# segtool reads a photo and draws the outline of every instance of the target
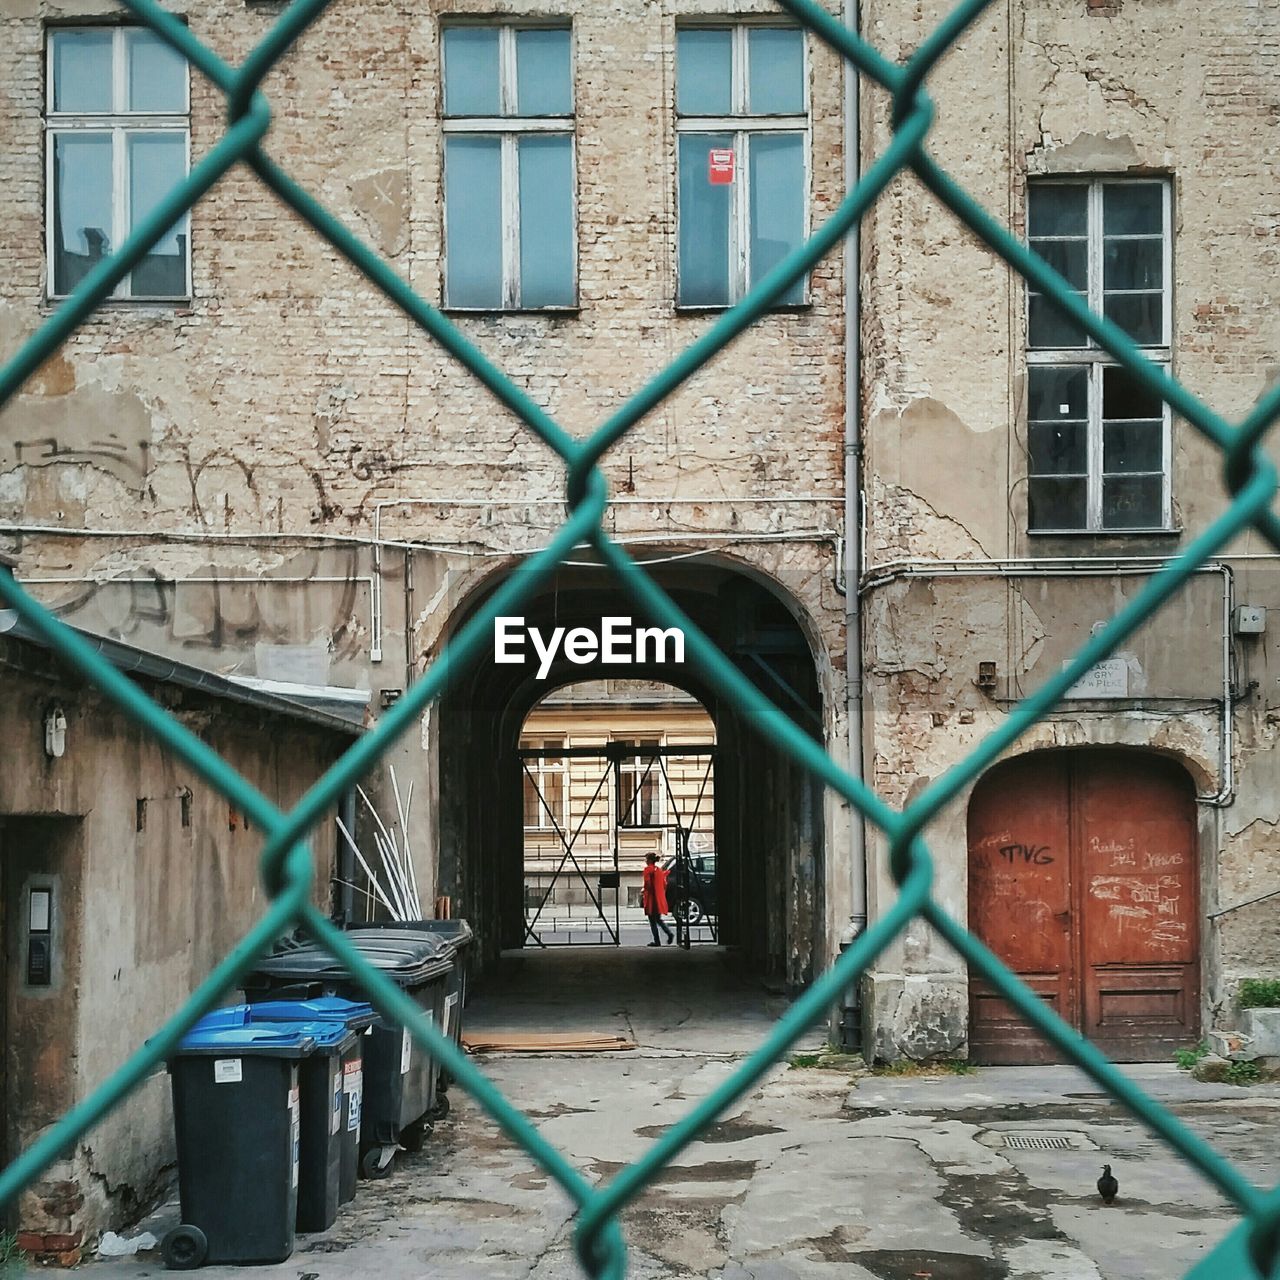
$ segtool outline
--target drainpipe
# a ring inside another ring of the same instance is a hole
[[[845,324],[844,569],[846,623],[846,672],[849,773],[859,779],[863,774],[863,700],[862,645],[859,583],[861,571],[861,420],[860,320],[861,316],[860,224],[855,225],[846,238],[844,264]],[[850,806],[850,921],[840,935],[841,953],[866,929],[868,904],[865,819],[859,810]],[[859,75],[847,62],[844,73],[844,173],[846,194],[854,190],[861,177]],[[832,1028],[833,1038],[843,1051],[854,1051],[861,1047],[861,983],[856,983],[843,994]],[[853,33],[860,29],[859,0],[843,0],[843,23]]]

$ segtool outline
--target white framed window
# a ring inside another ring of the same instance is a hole
[[[676,97],[678,233],[677,305],[683,307],[720,307],[732,305],[808,236],[810,168],[807,56],[803,31],[797,27],[751,23],[731,25],[683,26],[676,31]],[[779,299],[778,305],[801,305],[807,300],[807,279],[801,279]]]
[[[560,755],[522,757],[523,804],[524,826],[525,830],[552,831],[558,826],[561,831],[565,830],[568,801],[568,773],[565,756]],[[562,750],[565,744],[559,738],[521,742],[521,749]]]
[[[449,25],[443,28],[445,188],[445,305],[450,308],[488,311],[574,308],[577,302],[576,179],[571,32],[569,26]]]
[[[187,176],[190,160],[189,74],[186,60],[151,31],[137,26],[49,27],[46,52],[46,220],[47,290],[50,297],[67,296],[99,260],[118,249],[133,229]],[[189,212],[184,214],[114,290],[115,299],[166,300],[190,296]]]
[[[1033,289],[1028,292],[1028,525],[1030,532],[1163,532],[1171,527],[1171,418],[1167,405],[1139,385],[1083,332]],[[1055,268],[1092,308],[1124,329],[1152,362],[1167,372],[1171,362],[1172,280],[1171,187],[1165,178],[1032,179],[1028,189],[1029,246]]]
[[[619,808],[618,823],[620,827],[635,828],[657,827],[663,825],[665,785],[660,757],[651,751],[645,755],[645,748],[658,748],[661,744],[660,740],[646,738],[632,744],[639,754],[621,760],[619,767]]]

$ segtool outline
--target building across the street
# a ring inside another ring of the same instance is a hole
[[[523,789],[526,914],[535,919],[555,916],[559,908],[579,908],[564,917],[586,927],[613,918],[616,909],[641,907],[641,875],[647,854],[653,853],[664,867],[686,852],[704,859],[715,856],[715,725],[697,700],[675,687],[653,682],[610,680],[571,685],[548,695],[528,716],[520,738]]]

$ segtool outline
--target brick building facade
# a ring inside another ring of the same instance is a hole
[[[954,763],[1224,504],[1215,455],[1163,412],[1110,413],[1104,360],[1063,333],[1028,334],[1026,286],[905,177],[885,193],[853,244],[816,267],[798,303],[769,315],[641,422],[603,461],[614,501],[609,522],[764,690],[897,805]],[[461,618],[563,520],[564,468],[513,417],[242,169],[234,170],[190,216],[190,296],[104,306],[0,413],[0,515],[30,586],[78,624],[239,676],[368,689],[374,710],[428,668]],[[888,141],[888,100],[844,76],[836,54],[807,36],[795,99],[787,52],[757,34],[789,19],[770,3],[359,3],[332,4],[268,77],[269,153],[432,302],[479,301],[450,312],[463,334],[571,431],[584,434],[715,322],[715,260],[682,257],[681,194],[714,229],[726,218],[724,284],[730,295],[771,252],[766,220],[788,233],[785,166],[802,156],[804,225],[817,227]],[[1099,296],[1138,295],[1125,323],[1157,323],[1153,354],[1218,410],[1241,414],[1273,379],[1278,334],[1265,283],[1277,262],[1275,18],[1263,5],[992,4],[929,81],[940,111],[930,150],[1002,223],[1028,234],[1029,183],[1045,182],[1041,245]],[[1071,700],[1017,748],[1122,747],[1178,761],[1195,808],[1194,898],[1178,901],[1195,938],[1174,1003],[1187,1038],[1230,1014],[1231,983],[1280,960],[1273,903],[1208,917],[1280,885],[1269,845],[1277,813],[1269,635],[1230,635],[1233,604],[1266,606],[1275,593],[1268,558],[1225,561],[1136,636],[1100,697]],[[727,770],[717,776],[717,823],[727,934],[761,969],[797,986],[834,956],[846,927],[893,897],[881,846],[847,811],[766,750],[692,674],[682,684],[709,707]],[[477,920],[489,955],[518,928],[519,786],[513,755],[523,714],[544,693],[484,671],[460,681],[394,755],[401,776],[420,779],[422,882]],[[0,352],[12,353],[49,312],[58,224],[50,208],[56,134],[110,130],[102,115],[54,109],[55,32],[123,20],[102,0],[0,0],[0,212],[9,263],[0,286]],[[970,1018],[965,967],[919,925],[879,960],[865,987],[869,1045],[883,1057],[964,1051]],[[545,163],[570,167],[570,297],[522,308],[523,264],[551,263],[564,245],[522,241],[511,189],[530,132],[547,142]],[[235,62],[265,33],[279,6],[221,0],[183,13],[195,33]],[[944,814],[933,835],[942,901],[973,922],[968,794]],[[193,73],[189,102],[159,103],[149,126],[188,133],[197,160],[224,132],[222,97]],[[864,0],[861,28],[888,57],[905,56],[946,11]],[[1070,1003],[1100,963],[1082,939],[1093,871],[1077,850],[1063,934],[1076,949],[1058,972]],[[597,617],[623,606],[591,569],[567,570],[529,613]],[[567,59],[536,38],[554,104],[520,114],[521,32],[567,31]],[[474,191],[453,213],[499,247],[450,284],[448,173]],[[460,41],[476,101],[447,102],[446,32],[499,28],[511,33]],[[701,147],[732,152],[738,170],[724,200],[701,187]],[[121,45],[106,113],[123,131],[149,125],[129,116],[128,50]],[[1102,440],[1123,419],[1134,453],[1109,473]],[[1106,208],[1129,199],[1137,230],[1109,235]],[[127,228],[129,195],[116,177],[111,234]],[[1033,463],[1029,435],[1052,441]]]

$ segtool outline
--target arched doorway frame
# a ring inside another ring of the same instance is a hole
[[[796,775],[778,786],[788,795],[795,793],[794,811],[786,817],[796,825],[798,879],[776,886],[772,898],[789,901],[786,909],[808,922],[804,928],[786,929],[782,944],[774,934],[755,936],[745,927],[737,938],[726,928],[725,940],[770,958],[764,968],[790,988],[804,984],[829,956],[826,879],[831,837],[823,789],[777,752],[780,777],[790,768]],[[510,924],[516,914],[513,901],[499,902],[491,886],[484,904],[476,900],[478,886],[465,883],[459,846],[467,845],[473,859],[477,836],[490,849],[499,838],[494,827],[504,819],[493,811],[458,822],[456,797],[467,788],[466,769],[458,763],[456,724],[484,661],[447,689],[430,726],[432,755],[438,774],[441,893],[459,895],[465,911],[505,920],[500,941],[482,938],[482,948],[491,958],[503,946],[520,945]],[[813,735],[831,746],[834,668],[807,606],[760,567],[721,552],[699,555],[697,565],[681,564],[679,576],[659,567],[653,573],[698,626],[723,648],[723,637],[680,596],[703,576],[710,581],[709,591],[731,587],[781,606],[797,639],[793,655],[808,673]],[[527,672],[497,693],[485,716],[471,716],[490,744],[489,759],[499,762],[516,749],[521,725],[531,708],[557,686],[622,672],[617,668],[577,667],[554,670],[544,682]],[[694,671],[693,667],[626,667],[626,675],[670,683],[701,702],[715,722],[720,750],[726,755],[751,736]],[[519,564],[508,562],[489,570],[459,595],[431,650],[437,650]],[[575,577],[573,589],[596,600],[592,615],[597,623],[602,613],[630,612],[639,622],[642,615],[605,571],[592,569]],[[568,595],[562,573],[543,585],[524,607],[527,616],[535,614],[539,602],[555,596],[558,620],[570,624],[574,602],[560,604]],[[680,548],[664,548],[664,560],[679,556]],[[723,786],[722,793],[732,797],[732,786]],[[796,708],[777,700],[791,714]]]

